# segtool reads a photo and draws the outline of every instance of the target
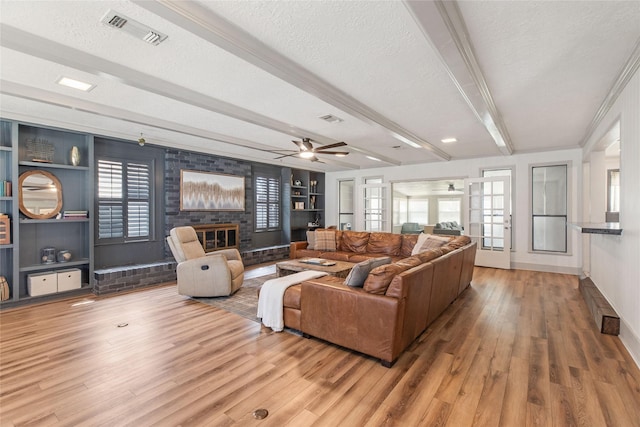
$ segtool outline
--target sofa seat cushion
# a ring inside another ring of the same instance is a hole
[[[283,306],[287,308],[298,309],[299,311],[301,304],[301,288],[302,290],[301,284],[297,284],[289,287],[285,292],[283,302]]]
[[[321,251],[305,249],[297,249],[296,252],[296,257],[299,258],[304,258],[308,257],[317,258],[323,253]]]
[[[333,252],[321,252],[319,255],[320,258],[328,259],[336,261],[340,261],[351,262],[349,258],[353,255],[351,252],[337,251]]]
[[[389,255],[399,255],[402,241],[402,235],[389,233],[372,232],[370,234],[366,248],[366,253],[373,253]]]
[[[343,231],[339,250],[357,253],[363,253],[367,252],[367,244],[369,239],[370,233],[368,232]]]

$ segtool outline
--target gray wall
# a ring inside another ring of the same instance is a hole
[[[114,244],[99,244],[97,237],[95,238],[94,259],[94,268],[98,269],[108,267],[148,263],[160,260],[165,258],[164,247],[164,204],[161,196],[165,193],[164,182],[165,149],[147,145],[141,147],[136,143],[96,137],[94,146],[96,162],[100,156],[110,156],[136,160],[146,160],[153,159],[154,167],[154,184],[156,197],[153,203],[154,211],[154,222],[152,226],[152,237],[150,241],[142,242]],[[98,212],[96,207],[93,212]],[[97,195],[95,201],[97,206]],[[95,225],[97,229],[97,220]]]

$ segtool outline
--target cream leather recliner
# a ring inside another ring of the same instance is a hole
[[[213,252],[205,253],[194,229],[189,226],[172,228],[167,239],[170,248],[177,262],[177,285],[179,294],[197,297],[206,297],[227,296],[232,294],[240,288],[243,282],[244,274],[244,267],[238,249],[226,249]]]

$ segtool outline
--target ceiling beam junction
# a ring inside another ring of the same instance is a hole
[[[513,155],[513,145],[504,121],[496,105],[476,57],[465,22],[456,1],[428,0],[404,0],[405,5],[427,40],[439,56],[441,61],[449,76],[472,111],[490,134],[498,148],[505,155]]]
[[[137,5],[159,16],[263,70],[333,106],[371,125],[378,127],[394,138],[414,148],[423,148],[429,151],[439,160],[450,160],[451,156],[428,141],[416,135],[347,94],[286,57],[264,43],[197,2],[190,2],[170,0],[149,1],[145,0],[131,0]],[[375,154],[370,154],[382,160],[388,161]]]

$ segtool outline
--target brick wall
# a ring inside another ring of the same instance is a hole
[[[243,252],[251,249],[251,238],[253,227],[253,185],[251,171],[251,163],[239,160],[186,151],[170,150],[166,151],[165,162],[165,235],[168,235],[171,229],[178,226],[204,224],[237,223],[240,231],[239,250]],[[245,212],[221,211],[180,211],[180,170],[191,170],[240,176],[245,176]],[[165,243],[165,254],[167,258],[173,258],[169,248]]]
[[[176,263],[173,261],[160,262],[147,264],[117,267],[95,270],[94,275],[93,292],[98,295],[134,289],[156,284],[170,282],[176,280]]]

